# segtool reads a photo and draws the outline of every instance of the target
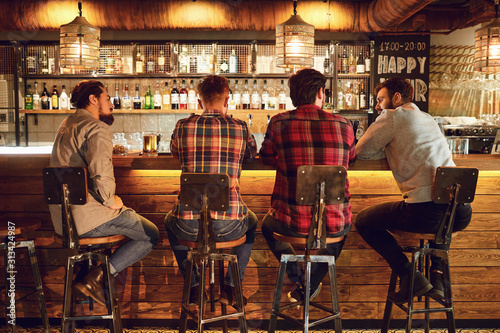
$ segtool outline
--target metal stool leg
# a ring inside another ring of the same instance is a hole
[[[203,331],[203,325],[204,327],[203,321],[205,314],[204,298],[205,282],[205,275],[207,267],[207,259],[205,259],[201,261],[200,277],[200,297],[198,313],[198,333],[202,333]]]
[[[223,290],[224,286],[224,261],[222,260],[218,260],[219,264],[219,288],[220,292]],[[227,315],[227,307],[224,303],[220,302],[221,308],[221,314],[223,315]],[[223,320],[223,332],[226,333],[228,332],[228,325],[227,320]],[[215,304],[214,299],[215,295],[211,295],[211,302]],[[213,288],[211,290],[213,293]]]
[[[42,323],[45,333],[49,333],[50,331],[49,321],[47,311],[45,299],[44,295],[39,267],[35,249],[34,241],[29,239],[26,243],[28,250],[34,280],[38,301]]]
[[[304,322],[303,331],[304,333],[308,333],[309,327],[309,314],[310,292],[310,287],[311,267],[311,263],[310,258],[308,254],[305,255],[306,259],[305,266],[306,266],[305,281],[306,279],[304,294],[304,299],[303,318]]]
[[[73,300],[74,296],[72,294],[72,286],[73,282],[72,278],[74,274],[75,261],[74,257],[69,257],[68,259],[66,271],[65,286],[64,297],[61,332],[64,333],[70,333],[70,327],[73,322],[66,319],[73,315],[73,310],[74,304]]]
[[[381,333],[388,333],[393,305],[393,304],[389,299],[387,296],[387,298],[384,312],[383,323],[382,321]],[[396,288],[397,279],[398,277],[394,271],[392,271],[390,279],[390,282],[388,290],[388,295],[392,292],[395,292]]]
[[[450,269],[448,257],[448,251],[446,251],[446,258],[442,258],[443,264],[443,280],[444,284],[445,302],[445,307],[452,309],[446,312],[448,325],[448,333],[455,333],[456,331],[454,316],[453,301],[452,297],[451,280]]]
[[[277,280],[274,295],[272,310],[268,332],[270,333],[274,333],[276,329],[277,319],[277,313],[279,310],[280,303],[282,291],[284,283],[286,268],[287,260],[286,262],[285,256],[282,255],[280,262]]]
[[[342,333],[342,325],[340,316],[340,310],[338,294],[338,290],[336,278],[336,272],[335,263],[328,262],[328,267],[330,283],[330,292],[332,305],[332,309],[334,313],[338,313],[339,315],[338,317],[334,319],[335,331],[337,333]]]
[[[235,291],[236,303],[238,312],[242,312],[242,315],[238,316],[239,323],[240,333],[247,333],[247,327],[245,313],[245,309],[243,299],[241,280],[239,273],[239,269],[238,262],[236,256],[231,256],[231,262],[230,260],[231,269],[233,276],[233,280]]]
[[[102,255],[104,261],[100,264],[105,266],[105,282],[108,287],[107,291],[105,294],[107,298],[106,305],[108,309],[108,313],[112,314],[112,325],[114,333],[121,333],[122,331],[121,314],[119,308],[119,303],[117,299],[115,286],[114,283],[114,279],[110,272],[110,266],[109,257],[106,255]]]
[[[189,302],[190,293],[192,280],[193,267],[194,265],[191,251],[188,255],[186,274],[184,278],[183,298],[182,299],[181,313],[179,327],[179,333],[185,333],[187,328],[187,320],[188,314],[187,309]]]
[[[413,255],[412,260],[412,266],[410,274],[409,295],[408,307],[407,312],[407,316],[406,333],[411,333],[414,303],[414,285],[417,268],[417,264],[419,261],[421,257],[421,250],[417,250]]]

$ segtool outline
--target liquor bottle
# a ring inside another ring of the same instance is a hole
[[[365,72],[368,73],[370,72],[371,62],[369,49],[366,53],[365,60],[364,58],[365,62]]]
[[[25,109],[30,110],[34,109],[33,108],[33,94],[31,89],[31,85],[29,85],[28,84],[27,89],[25,96]]]
[[[286,92],[284,86],[284,80],[281,80],[280,90],[278,100],[279,106],[279,110],[285,110],[286,108]]]
[[[153,109],[153,97],[151,92],[150,85],[149,85],[145,95],[144,109]]]
[[[43,91],[41,97],[41,108],[44,109],[50,109],[50,107],[49,98],[50,98],[46,87],[46,83],[42,84],[44,85]]]
[[[337,89],[337,108],[338,110],[342,110],[345,109],[345,96],[344,91],[341,80],[338,80]]]
[[[190,85],[188,93],[188,103],[187,108],[191,110],[196,110],[197,108],[197,102],[196,91],[194,88],[194,81],[192,80],[190,80]]]
[[[70,109],[69,105],[69,103],[70,105],[68,96],[66,92],[65,85],[62,85],[62,91],[60,95],[59,102],[60,100],[60,109],[63,110],[68,110]]]
[[[229,81],[229,96],[227,109],[230,110],[234,110],[236,109],[236,105],[234,99],[233,90],[231,88],[231,81]]]
[[[139,94],[139,85],[140,84],[136,83],[135,90],[135,95],[133,99],[133,103],[134,109],[141,109],[141,100]]]
[[[198,73],[198,62],[194,46],[193,46],[189,62],[189,69],[190,73]]]
[[[182,80],[182,84],[181,88],[179,92],[179,105],[180,109],[187,109],[188,97],[188,91],[186,88],[185,80]]]
[[[352,109],[357,110],[359,110],[359,85],[357,82],[352,84],[353,104],[352,102],[353,106]]]
[[[232,49],[232,51],[229,57],[229,73],[233,73],[233,74],[237,73],[237,57],[234,49]]]
[[[36,110],[40,109],[41,108],[40,101],[40,96],[38,93],[38,82],[34,82],[34,86],[33,103],[33,109]]]
[[[160,90],[160,85],[158,81],[157,81],[155,85],[155,92],[153,97],[153,101],[154,109],[161,109],[162,105],[162,96]]]
[[[129,96],[129,90],[127,82],[125,85],[125,94],[122,100],[123,109],[128,110],[130,110],[132,105],[132,102],[130,97]]]
[[[27,73],[30,74],[36,74],[37,72],[37,59],[34,53],[30,53],[26,58]]]
[[[220,73],[229,73],[229,66],[227,61],[224,57],[221,61],[221,63],[219,67],[220,71]]]
[[[250,105],[251,99],[250,93],[248,89],[248,80],[245,80],[244,90],[242,96],[242,109],[250,109]]]
[[[181,52],[179,56],[179,73],[188,73],[189,65],[189,60],[187,52],[187,48],[186,45],[182,45]]]
[[[161,73],[165,73],[165,62],[164,51],[162,50],[160,50],[158,58],[158,72]]]
[[[115,60],[114,58],[111,50],[108,50],[106,56],[106,60],[105,73],[110,74],[115,73]]]
[[[356,62],[355,58],[353,54],[353,50],[352,49],[350,50],[349,63],[348,70],[349,74],[355,74],[356,72]]]
[[[263,91],[262,89],[261,100],[261,109],[268,109],[269,97],[269,93],[267,89],[267,80],[264,80]]]
[[[323,109],[326,110],[330,110],[332,109],[331,96],[331,90],[328,88],[326,88],[325,91],[325,103]]]
[[[123,61],[121,57],[120,50],[118,50],[116,51],[115,62],[115,73],[117,73],[119,74],[123,72]]]
[[[261,106],[261,97],[257,87],[257,80],[254,80],[253,89],[251,95],[251,109],[259,109]]]
[[[121,109],[121,100],[119,96],[119,84],[117,83],[115,83],[115,95],[113,99],[114,109]]]
[[[365,63],[363,57],[362,52],[359,52],[358,58],[357,61],[356,69],[356,73],[360,74],[364,74],[365,72]]]
[[[268,98],[267,109],[270,110],[276,110],[278,107],[278,98],[276,94],[277,90],[278,89],[274,89],[272,84],[271,83],[267,89],[268,91]]]
[[[330,58],[329,53],[327,48],[326,52],[323,66],[324,68],[324,74],[329,74],[330,72]]]
[[[49,74],[49,69],[48,58],[45,50],[43,50],[42,53],[42,57],[41,61],[42,65],[42,74]]]
[[[354,102],[353,98],[353,94],[350,81],[346,83],[345,96],[345,109],[349,109],[349,110],[353,109],[353,102]]]
[[[176,80],[174,80],[173,83],[173,87],[171,91],[171,103],[172,109],[179,109],[179,92],[176,85]]]
[[[136,73],[143,73],[144,71],[144,63],[139,49],[136,56]]]
[[[165,82],[163,93],[163,98],[162,100],[163,106],[162,106],[164,110],[168,110],[171,109],[170,98],[170,90],[168,86],[168,82]]]
[[[59,109],[59,94],[56,88],[56,85],[54,85],[51,97],[52,105],[52,109],[55,110]]]
[[[235,90],[233,93],[233,99],[235,106],[236,109],[240,109],[242,108],[241,99],[241,95],[239,87],[238,80],[236,80],[235,83]]]
[[[348,59],[346,47],[344,47],[343,50],[342,58],[341,63],[341,73],[345,74],[349,73],[349,70]]]
[[[155,73],[156,69],[156,65],[152,50],[150,50],[149,53],[149,55],[147,59],[146,66],[147,73]]]
[[[365,93],[364,83],[362,82],[360,87],[359,96],[359,108],[361,109],[365,109],[367,108],[366,91]]]

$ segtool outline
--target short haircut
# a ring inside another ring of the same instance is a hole
[[[405,103],[411,102],[413,99],[413,88],[410,83],[410,82],[403,78],[399,77],[392,77],[382,82],[377,84],[375,88],[375,94],[376,96],[381,89],[386,88],[388,92],[388,95],[391,100],[396,92],[400,93],[402,98],[402,102]]]
[[[326,77],[321,73],[313,69],[307,68],[308,69],[303,69],[292,75],[289,80],[288,83],[290,90],[290,96],[294,106],[297,107],[308,104],[314,104],[316,100],[316,96],[320,88],[325,89],[326,81]]]
[[[104,92],[104,88],[103,84],[99,81],[95,80],[85,80],[78,83],[74,88],[72,92],[72,96],[70,102],[78,109],[82,109],[90,104],[89,97],[90,95],[94,95],[97,99]]]
[[[229,86],[227,78],[221,76],[215,75],[208,75],[198,84],[197,88],[200,98],[204,103],[208,104],[212,104],[215,102],[223,101],[228,95],[229,90]]]

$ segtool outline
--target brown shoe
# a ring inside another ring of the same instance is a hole
[[[80,282],[77,283],[72,287],[80,293],[88,297],[90,296],[94,301],[103,306],[106,306],[104,293],[103,286],[103,272],[100,266],[92,269]]]
[[[235,287],[224,284],[220,296],[220,302],[226,305],[235,306],[236,304],[236,296]],[[248,299],[244,296],[242,296],[243,300],[243,306],[247,305]]]

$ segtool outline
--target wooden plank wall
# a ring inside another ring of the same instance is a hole
[[[123,319],[178,319],[183,279],[178,270],[166,236],[163,219],[174,203],[179,185],[179,178],[171,172],[155,170],[138,170],[116,167],[115,172],[117,183],[117,194],[123,199],[124,203],[155,223],[161,231],[161,242],[147,257],[118,275],[118,287]],[[452,279],[455,304],[455,318],[460,319],[500,319],[500,193],[500,173],[493,171],[483,171],[480,175],[476,198],[473,204],[474,215],[470,226],[454,238],[451,251]],[[47,207],[44,202],[41,169],[48,164],[48,157],[4,157],[0,156],[0,207],[1,217],[33,216],[41,218],[44,226],[37,233],[36,245],[47,303],[50,318],[61,318],[65,267],[68,253],[55,238]],[[337,275],[343,319],[382,319],[390,271],[386,263],[364,242],[354,228],[348,235],[346,245],[337,263]],[[246,309],[249,325],[256,326],[269,317],[278,263],[267,247],[259,228],[244,282],[244,294],[250,299]],[[352,197],[351,201],[354,215],[362,209],[376,203],[400,199],[399,191],[389,171],[350,171],[349,175]],[[269,207],[274,181],[273,171],[245,171],[241,180],[241,191],[244,200],[261,220]],[[17,279],[18,285],[31,284],[31,279],[26,252],[18,254],[17,263],[19,273]],[[25,302],[18,310],[18,317],[38,317],[36,300]],[[318,300],[328,303],[327,293],[322,292]],[[403,312],[394,310],[395,318],[403,318]],[[286,288],[291,289],[293,285],[287,284]]]

